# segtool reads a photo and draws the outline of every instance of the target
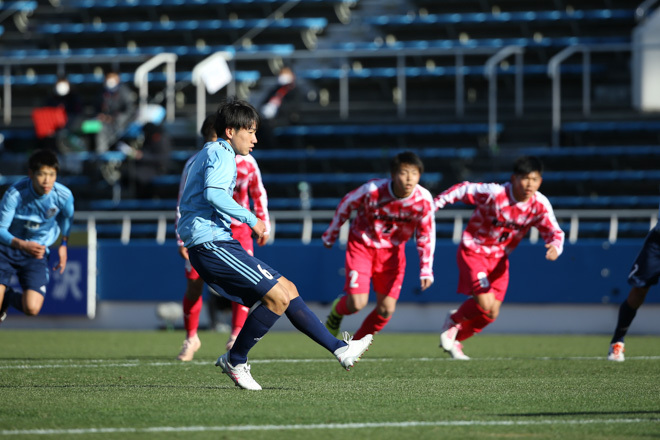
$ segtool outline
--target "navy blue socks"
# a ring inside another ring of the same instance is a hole
[[[229,355],[230,361],[233,366],[239,365],[247,362],[247,355],[250,349],[264,336],[281,316],[269,310],[264,304],[259,304],[248,316],[243,327],[238,336]]]
[[[22,292],[16,292],[13,288],[7,287],[5,292],[4,299],[4,303],[7,303],[14,308],[24,313],[22,298]]]
[[[290,301],[289,305],[285,313],[287,317],[294,326],[297,329],[325,348],[332,353],[338,349],[345,346],[345,342],[334,337],[326,328],[312,311],[308,307],[302,298],[299,296]]]
[[[611,343],[623,342],[625,336],[637,312],[637,309],[634,309],[629,305],[627,300],[624,300],[619,309],[619,312],[617,324]]]

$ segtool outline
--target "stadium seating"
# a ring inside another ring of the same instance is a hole
[[[310,210],[332,210],[344,193],[370,178],[387,176],[389,159],[399,151],[412,149],[426,162],[425,184],[435,193],[460,180],[507,181],[512,160],[523,153],[539,156],[546,165],[542,190],[558,209],[655,209],[660,176],[657,164],[660,124],[655,115],[640,115],[620,104],[629,101],[630,53],[591,53],[591,112],[585,115],[581,106],[583,61],[579,56],[562,64],[562,100],[561,148],[550,147],[551,84],[547,77],[549,59],[568,46],[629,45],[635,24],[634,5],[624,0],[592,0],[571,5],[551,1],[410,0],[406,1],[301,0],[292,6],[283,0],[65,0],[56,7],[44,2],[5,2],[4,9],[16,4],[32,6],[27,29],[19,29],[7,19],[0,40],[5,48],[2,57],[11,67],[15,121],[0,128],[2,136],[2,186],[20,173],[10,170],[33,148],[34,128],[25,120],[61,72],[67,73],[72,83],[85,93],[97,87],[109,63],[67,64],[67,57],[136,56],[144,58],[164,52],[177,53],[177,121],[164,125],[176,143],[170,171],[158,180],[154,200],[119,199],[92,176],[76,180],[70,162],[94,163],[94,158],[67,158],[61,179],[77,186],[77,204],[84,209],[123,211],[174,209],[182,164],[196,151],[195,90],[190,85],[192,69],[199,61],[220,50],[236,54],[234,72],[240,96],[250,100],[269,85],[281,63],[291,64],[314,98],[300,106],[295,119],[273,122],[274,150],[258,144],[255,150],[274,210],[302,209],[300,181],[308,182]],[[513,58],[497,63],[497,146],[488,146],[489,123],[488,98],[492,85],[485,77],[487,60],[508,45],[522,48],[522,114],[515,113],[516,71]],[[150,74],[150,100],[161,99],[165,75],[157,69]],[[647,221],[621,222],[621,230],[630,237],[643,236]],[[582,231],[598,238],[609,228],[600,222],[583,222]],[[117,64],[124,82],[132,83],[135,62]],[[300,235],[300,225],[279,221],[279,231],[292,237]],[[451,225],[438,224],[438,237],[451,236]],[[145,224],[134,229],[147,237],[153,231]],[[24,58],[39,60],[34,66],[19,65]],[[206,107],[210,112],[223,91]],[[314,236],[323,228],[314,224]]]

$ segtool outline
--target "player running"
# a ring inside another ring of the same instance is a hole
[[[516,160],[510,182],[503,184],[462,182],[451,187],[436,197],[435,201],[438,209],[459,201],[476,207],[462,236],[457,255],[457,261],[459,270],[458,293],[471,296],[456,310],[449,312],[441,332],[440,346],[454,358],[465,360],[470,359],[462,352],[462,341],[480,332],[497,318],[508,287],[509,275],[509,256],[532,226],[536,227],[546,244],[546,260],[555,261],[563,251],[564,235],[558,224],[549,200],[538,191],[542,181],[543,166],[538,158],[525,156]]]
[[[42,308],[49,278],[49,247],[62,235],[61,243],[58,249],[59,263],[53,268],[63,274],[68,260],[67,244],[74,212],[74,197],[69,189],[56,181],[59,165],[57,157],[51,150],[37,150],[28,159],[28,177],[20,180],[7,189],[0,204],[0,322],[5,320],[9,305],[29,316],[37,315]],[[11,279],[15,273],[24,292],[18,292],[9,286]]]
[[[433,260],[435,245],[435,209],[431,193],[418,184],[423,172],[423,163],[415,153],[403,152],[394,157],[390,164],[391,178],[372,180],[345,195],[337,207],[332,222],[322,236],[323,243],[329,249],[337,239],[340,228],[355,210],[357,214],[351,223],[345,262],[346,275],[345,290],[346,294],[335,300],[325,324],[332,334],[338,335],[343,316],[356,313],[367,305],[372,280],[376,294],[377,304],[373,311],[368,315],[355,335],[358,339],[368,334],[375,334],[385,327],[393,315],[400,293],[406,267],[405,244],[414,234],[420,259],[420,280],[422,292],[433,284]]]

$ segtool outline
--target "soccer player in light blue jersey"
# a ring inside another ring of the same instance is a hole
[[[190,262],[207,284],[228,299],[253,308],[231,349],[217,359],[216,363],[241,389],[262,390],[261,386],[252,378],[247,360],[249,350],[264,336],[283,313],[296,328],[335,355],[340,364],[348,370],[357,362],[372,342],[373,336],[367,335],[359,340],[353,340],[346,332],[343,340],[335,338],[307,306],[299,294],[295,285],[266,263],[252,256],[231,236],[231,217],[250,226],[256,237],[262,238],[266,230],[264,222],[234,200],[232,196],[237,176],[235,156],[248,156],[257,142],[256,132],[261,118],[254,107],[245,101],[230,98],[217,109],[215,128],[219,140],[205,145],[192,164],[185,182],[179,206],[181,216],[178,225],[178,232],[188,251]]]
[[[39,313],[43,304],[49,277],[49,248],[62,234],[62,240],[58,250],[59,261],[53,268],[63,274],[67,261],[67,243],[74,211],[74,200],[71,190],[56,181],[59,164],[56,154],[49,150],[38,150],[31,155],[28,161],[28,177],[20,180],[7,189],[0,203],[0,303],[0,322],[4,321],[8,307],[11,306],[27,315],[33,316]],[[9,286],[10,280],[15,273],[24,292],[18,292]]]

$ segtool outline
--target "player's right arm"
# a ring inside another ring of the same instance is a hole
[[[474,183],[465,181],[452,186],[434,198],[436,209],[441,209],[448,204],[453,204],[459,201],[469,205],[476,205],[489,198],[494,191],[493,187],[498,185],[491,183]]]
[[[254,229],[258,219],[252,212],[242,206],[234,200],[230,191],[233,192],[232,184],[236,173],[236,167],[235,158],[230,156],[223,150],[219,150],[213,153],[213,157],[209,157],[209,161],[206,165],[204,172],[204,198],[215,210],[248,225]],[[263,232],[258,236],[263,236]]]
[[[325,247],[330,248],[332,247],[338,236],[339,230],[344,223],[350,216],[352,211],[358,207],[362,202],[364,198],[369,192],[370,182],[367,182],[356,189],[346,194],[339,203],[336,209],[332,220],[329,226],[322,236],[322,240]]]
[[[36,258],[43,258],[47,247],[36,242],[20,239],[9,232],[9,228],[13,220],[17,206],[20,202],[20,194],[14,189],[10,188],[5,193],[0,204],[0,243],[10,246]]]

